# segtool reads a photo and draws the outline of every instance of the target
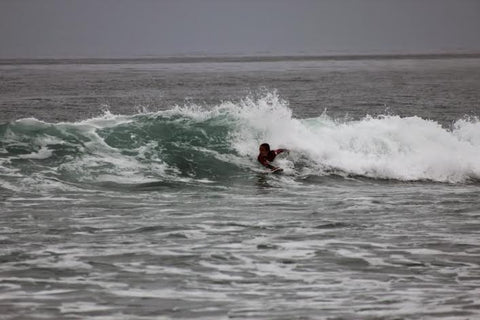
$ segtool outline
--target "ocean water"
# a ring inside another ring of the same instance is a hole
[[[35,63],[8,62],[0,65],[0,318],[6,319],[382,319],[480,319],[480,59],[431,59],[392,59],[249,61],[126,61]],[[271,175],[255,161],[261,142],[291,150],[274,161],[285,170],[281,175]]]

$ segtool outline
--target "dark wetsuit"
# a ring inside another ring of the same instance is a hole
[[[257,159],[261,164],[270,169],[274,169],[275,167],[270,164],[275,158],[277,155],[287,150],[285,149],[279,149],[275,150],[270,150],[267,156],[262,156],[260,153]]]

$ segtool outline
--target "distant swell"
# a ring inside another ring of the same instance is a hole
[[[259,143],[268,142],[275,147],[285,147],[291,150],[290,155],[279,157],[278,164],[284,168],[287,175],[300,179],[307,176],[335,174],[410,181],[425,180],[456,183],[480,180],[480,121],[476,118],[458,120],[449,131],[436,122],[416,117],[403,118],[395,116],[366,117],[358,121],[339,121],[326,115],[308,119],[294,119],[288,104],[272,92],[257,100],[247,98],[239,102],[228,102],[209,108],[194,106],[176,107],[166,111],[129,116],[106,114],[101,117],[74,123],[47,123],[34,119],[24,119],[0,125],[0,183],[3,188],[13,189],[58,187],[59,184],[80,187],[91,185],[130,185],[143,186],[194,182],[203,183],[232,181],[232,177],[240,177],[264,171],[255,161]]]

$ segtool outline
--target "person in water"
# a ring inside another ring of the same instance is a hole
[[[276,156],[281,153],[288,151],[287,149],[282,149],[270,150],[270,146],[268,143],[264,143],[260,145],[259,150],[258,160],[261,164],[270,169],[273,171],[283,170],[280,168],[274,166],[270,163],[273,162]]]

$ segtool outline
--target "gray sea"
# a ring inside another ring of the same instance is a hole
[[[416,57],[336,59],[189,59],[0,61],[0,319],[87,319],[91,320],[212,319],[480,319],[480,57],[434,57]],[[264,142],[290,151],[277,157],[274,164],[285,169],[282,174],[271,174],[257,162],[258,146]]]

